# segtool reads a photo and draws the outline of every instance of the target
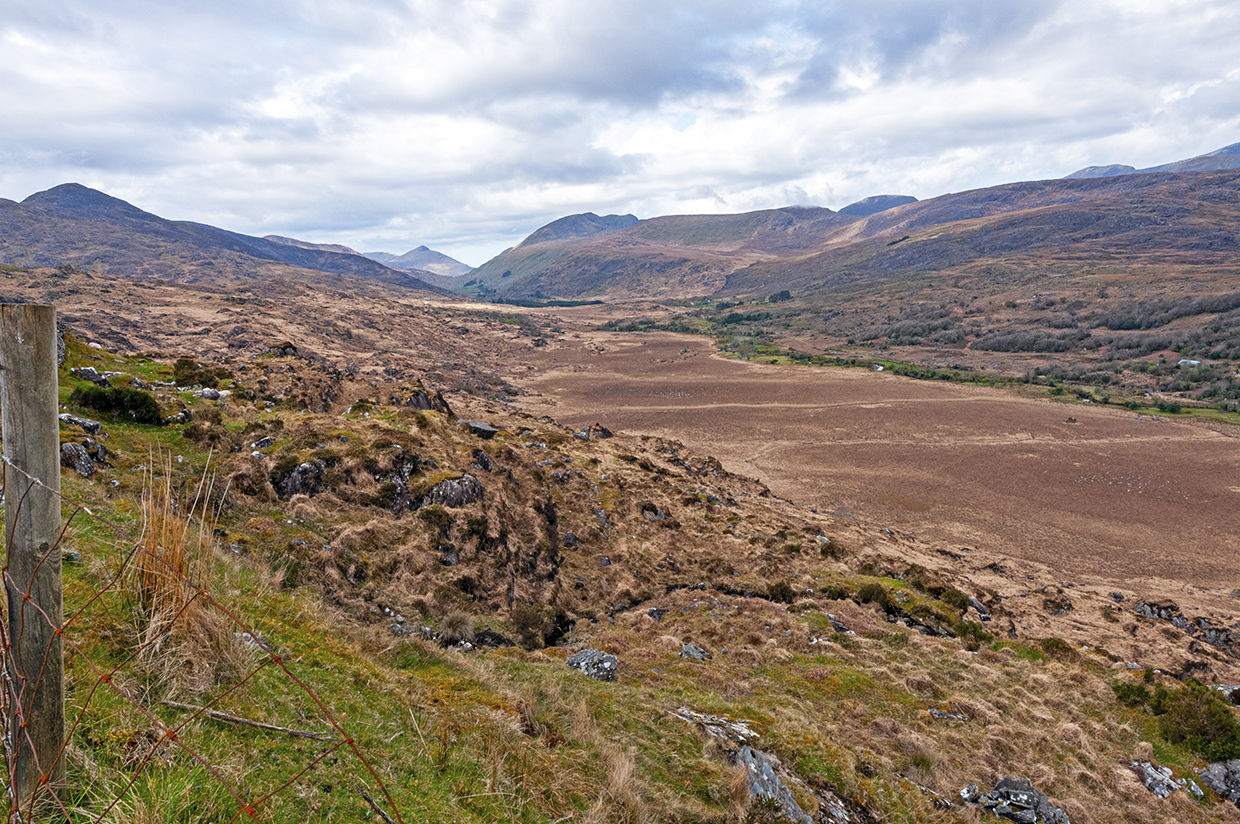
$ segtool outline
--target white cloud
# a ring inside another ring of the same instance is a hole
[[[1022,0],[886,0],[869,3],[719,0],[400,0],[362,4],[340,0],[180,3],[15,0],[0,23],[0,111],[0,195],[17,199],[69,179],[95,186],[167,217],[201,220],[242,232],[287,234],[397,252],[424,242],[477,264],[552,218],[575,211],[654,213],[741,210],[808,201],[835,207],[874,193],[934,194],[1020,179],[1060,176],[1082,166],[1115,162],[1146,166],[1191,156],[1240,140],[1240,9],[1228,1],[1029,3]]]

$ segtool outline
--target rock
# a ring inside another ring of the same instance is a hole
[[[450,567],[455,566],[459,564],[459,554],[457,550],[451,547],[440,546],[442,553],[441,562],[443,566]]]
[[[79,378],[84,379],[101,386],[105,387],[110,386],[107,377],[101,374],[92,367],[78,367],[70,370],[73,375]]]
[[[419,502],[419,506],[434,504],[455,508],[481,500],[483,496],[483,488],[477,479],[468,473],[457,479],[448,479],[440,482],[431,487]]]
[[[1124,596],[1121,592],[1117,591],[1112,591],[1110,597],[1116,602],[1124,602]]]
[[[472,455],[475,465],[479,470],[489,472],[493,471],[493,463],[490,457],[486,452],[479,448],[472,449]]]
[[[268,448],[272,446],[274,442],[270,436],[265,436],[250,445],[251,450],[260,450]]]
[[[91,478],[95,471],[95,464],[85,448],[81,444],[71,443],[62,443],[60,453],[60,462],[61,466],[74,469],[82,478]]]
[[[967,722],[968,718],[962,715],[950,713],[933,708],[928,710],[928,714],[934,718],[940,720],[952,720],[962,722]]]
[[[91,458],[98,464],[107,465],[108,452],[104,446],[98,442],[90,438],[85,438],[82,444]]]
[[[989,621],[991,618],[989,611],[986,607],[980,600],[973,596],[969,596],[968,601],[968,605],[976,611],[982,621]]]
[[[323,489],[326,464],[322,461],[317,460],[310,462],[304,462],[278,479],[275,484],[276,491],[280,497],[286,499],[296,494],[315,495]]]
[[[676,718],[698,726],[708,735],[726,744],[728,749],[735,751],[739,746],[744,745],[758,737],[756,732],[750,728],[747,721],[735,721],[723,716],[718,716],[697,712],[682,706],[671,713]]]
[[[81,564],[81,556],[79,552],[69,549],[62,549],[61,556],[62,562],[68,564]]]
[[[983,795],[977,795],[978,789],[973,783],[961,791],[961,797],[971,804],[985,808],[993,814],[1021,824],[1071,824],[1068,816],[1062,809],[1051,804],[1046,796],[1035,789],[1029,779],[1007,776],[999,782],[992,791]]]
[[[279,357],[292,357],[298,355],[298,348],[290,342],[287,341],[264,350],[263,354]]]
[[[612,562],[608,556],[600,556],[598,559],[599,566],[603,567],[610,566]]]
[[[849,632],[849,628],[842,622],[837,619],[835,615],[828,613],[826,613],[830,625],[835,632],[840,633],[844,633]]]
[[[516,646],[514,642],[501,634],[493,631],[488,628],[483,628],[475,631],[475,635],[474,642],[476,646],[490,648],[511,647]]]
[[[669,611],[665,609],[653,607],[647,610],[648,615],[657,622],[661,622],[664,615]]]
[[[395,406],[404,406],[429,411],[434,411],[453,417],[453,413],[440,391],[428,391],[419,380],[410,385],[402,388],[397,392],[391,395],[391,404]]]
[[[745,744],[736,755],[736,763],[747,770],[750,791],[754,800],[760,804],[768,805],[785,818],[798,824],[814,824],[813,820],[799,805],[788,788],[776,773],[779,763],[776,758]]]
[[[463,421],[462,423],[469,428],[474,435],[484,439],[492,439],[498,434],[499,430],[488,424],[476,421]]]
[[[688,658],[700,661],[704,661],[712,658],[711,654],[702,648],[692,643],[683,643],[680,658]]]
[[[574,433],[573,437],[577,439],[587,441],[592,439],[599,440],[605,439],[613,437],[613,433],[607,428],[597,422],[578,432]]]
[[[1141,761],[1131,761],[1130,765],[1147,788],[1156,795],[1162,798],[1168,798],[1175,790],[1184,790],[1186,786],[1185,780],[1174,778],[1172,770],[1167,767],[1156,767],[1149,762]]]
[[[67,413],[59,414],[59,420],[64,423],[71,425],[77,426],[90,435],[99,435],[102,429],[102,424],[94,420],[78,417]]]
[[[1165,600],[1157,602],[1139,602],[1134,611],[1139,614],[1154,619],[1170,620],[1180,615],[1180,608],[1173,602]]]
[[[611,682],[615,681],[618,668],[618,657],[595,649],[585,649],[569,657],[566,662],[568,666],[579,670],[587,676],[596,680]]]
[[[223,395],[218,390],[211,388],[204,388],[193,392],[193,397],[202,398],[208,400],[219,400]]]
[[[1230,801],[1240,807],[1240,758],[1224,762],[1215,762],[1200,770],[1198,774],[1203,784],[1213,790],[1220,796]]]
[[[565,532],[562,539],[562,543],[565,548],[573,548],[577,546],[578,540],[573,532]]]
[[[649,502],[641,504],[641,515],[649,521],[654,522],[662,521],[666,519],[667,515],[655,505]]]

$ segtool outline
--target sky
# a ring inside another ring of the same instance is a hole
[[[477,266],[549,221],[571,213],[658,215],[731,212],[809,204],[837,209],[873,194],[937,195],[1019,180],[1058,178],[1084,166],[1118,163],[1144,167],[1196,156],[1240,141],[1240,4],[1232,0],[874,0],[845,2],[784,0],[243,0],[0,0],[0,197],[16,200],[61,183],[77,181],[167,218],[197,221],[248,234],[277,234],[371,251],[404,252],[422,243]]]

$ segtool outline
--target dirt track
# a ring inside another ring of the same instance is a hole
[[[1240,588],[1236,551],[1240,546],[1240,435],[1129,412],[1019,397],[1011,392],[913,380],[856,369],[765,366],[720,358],[705,339],[663,334],[588,333],[533,353],[531,376],[519,382],[542,397],[524,397],[526,407],[575,425],[598,421],[615,429],[673,437],[719,458],[730,469],[763,479],[776,494],[844,516],[849,514],[955,546],[978,547],[1050,564],[1068,575],[1094,575],[1120,581],[1166,581],[1218,589]]]

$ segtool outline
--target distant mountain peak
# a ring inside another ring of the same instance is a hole
[[[424,271],[446,277],[457,277],[473,270],[470,266],[424,245],[420,245],[400,256],[384,252],[368,252],[365,256],[394,268]]]
[[[108,215],[124,215],[132,217],[155,217],[123,200],[77,183],[70,182],[58,185],[41,192],[34,193],[22,201],[23,205],[76,217],[98,217]]]
[[[1064,179],[1075,179],[1098,178],[1129,174],[1197,172],[1240,168],[1240,143],[1235,143],[1211,152],[1191,158],[1151,167],[1138,169],[1128,165],[1116,164],[1101,166],[1089,166],[1066,175]]]
[[[870,196],[846,206],[839,210],[839,214],[858,217],[869,216],[893,208],[910,203],[917,202],[917,198],[906,195],[894,195],[887,194]]]
[[[527,246],[556,240],[579,239],[600,236],[622,230],[638,223],[639,219],[632,214],[599,216],[593,212],[564,216],[549,223],[532,233],[519,246]]]

